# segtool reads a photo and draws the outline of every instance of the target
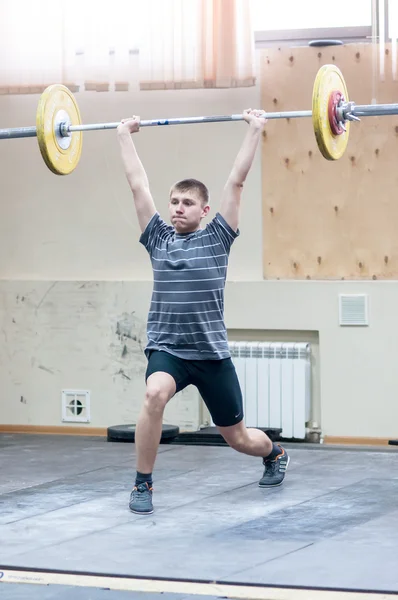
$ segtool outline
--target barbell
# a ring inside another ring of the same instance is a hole
[[[47,87],[40,96],[36,116],[36,126],[19,128],[0,129],[0,139],[8,139],[30,137],[37,137],[41,154],[48,168],[57,175],[67,175],[75,169],[80,159],[82,150],[82,131],[117,129],[119,122],[82,125],[79,108],[71,91],[65,85],[55,84]],[[312,97],[312,110],[264,113],[267,119],[286,119],[312,117],[313,128],[318,147],[322,155],[328,160],[337,160],[342,157],[348,144],[350,125],[351,121],[359,121],[360,117],[393,115],[398,114],[398,104],[357,105],[349,100],[347,87],[340,69],[334,65],[324,65],[319,69],[314,82]],[[140,127],[239,121],[243,120],[243,114],[200,116],[177,118],[146,120],[140,121]]]

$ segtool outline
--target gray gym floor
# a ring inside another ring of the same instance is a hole
[[[0,434],[0,571],[6,567],[16,567],[166,578],[176,578],[238,583],[304,586],[398,592],[398,446],[382,449],[346,449],[322,446],[286,445],[292,460],[284,485],[271,490],[260,489],[257,484],[262,472],[261,460],[239,454],[227,447],[161,445],[155,472],[154,514],[146,517],[134,516],[128,509],[128,500],[134,476],[134,443],[108,443],[105,438]],[[86,588],[0,583],[0,597],[15,600],[24,598],[49,600],[65,598],[103,600],[143,599],[186,600],[190,594],[157,594]]]

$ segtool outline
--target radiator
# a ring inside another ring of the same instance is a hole
[[[310,343],[282,342],[229,342],[233,364],[234,363],[242,390],[245,415],[244,419],[246,426],[251,427],[274,428],[281,429],[281,435],[285,438],[305,439],[306,422],[310,420],[311,378]]]

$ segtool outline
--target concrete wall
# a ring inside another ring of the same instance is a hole
[[[61,390],[65,388],[91,389],[91,427],[101,427],[135,421],[143,395],[145,324],[151,290],[151,268],[146,252],[138,242],[139,232],[129,190],[123,174],[115,131],[85,133],[82,158],[75,172],[67,177],[56,177],[44,166],[35,139],[1,141],[0,156],[2,174],[0,201],[0,318],[1,322],[0,371],[1,424],[61,425]],[[259,152],[245,187],[240,226],[241,235],[232,248],[226,296],[226,319],[231,338],[274,339],[307,339],[314,343],[314,416],[320,420],[323,435],[397,437],[398,427],[397,337],[393,334],[397,326],[398,284],[394,281],[264,281],[262,275],[262,243],[261,156]],[[221,191],[247,127],[245,123],[143,129],[135,139],[161,216],[167,217],[167,193],[173,181],[189,175],[204,179],[212,192],[212,217],[218,208]],[[193,91],[137,92],[114,94],[85,93],[76,95],[84,122],[114,121],[135,113],[144,118],[236,113],[247,107],[260,106],[260,86],[251,89]],[[338,322],[338,293],[359,291],[370,294],[370,327],[361,328],[341,328]],[[167,407],[166,422],[178,424],[182,429],[195,429],[207,418],[194,389],[182,393]],[[34,125],[38,96],[0,97],[1,127]],[[263,175],[272,179],[272,171]]]

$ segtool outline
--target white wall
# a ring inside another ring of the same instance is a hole
[[[1,181],[0,186],[0,311],[2,342],[0,349],[0,394],[2,406],[0,424],[61,425],[60,396],[62,388],[88,388],[92,394],[92,427],[102,427],[135,420],[143,395],[145,323],[150,295],[152,274],[147,254],[138,242],[139,232],[119,156],[115,131],[85,133],[82,158],[75,172],[67,177],[56,177],[43,164],[35,138],[0,142]],[[232,248],[226,299],[226,322],[232,334],[269,339],[271,335],[303,338],[306,331],[315,344],[314,414],[319,417],[324,435],[398,437],[397,339],[394,333],[397,327],[398,286],[396,282],[304,282],[262,281],[261,183],[260,152],[245,187],[241,219],[241,235]],[[246,129],[243,123],[143,129],[135,139],[160,213],[166,217],[168,187],[176,180],[188,176],[203,178],[212,192],[212,216],[217,209],[221,191]],[[76,94],[84,122],[114,121],[136,113],[145,118],[234,113],[260,104],[259,88],[228,90],[177,91],[118,94]],[[359,291],[370,293],[370,326],[365,328],[341,328],[338,324],[338,293]],[[34,125],[38,96],[0,97],[1,128]],[[189,389],[168,406],[165,420],[186,429],[196,429],[202,418],[195,391]],[[117,323],[122,323],[126,335],[117,334]]]
[[[138,244],[139,230],[120,159],[115,130],[84,133],[82,157],[76,170],[66,177],[55,176],[43,163],[35,138],[3,140],[0,147],[2,169],[0,221],[1,232],[0,251],[0,277],[4,279],[65,280],[97,279],[104,280],[138,280],[151,278],[150,265],[144,249]],[[167,217],[168,192],[173,181],[191,176],[204,180],[211,191],[212,203],[210,217],[215,214],[221,192],[245,132],[246,123],[217,123],[197,125],[142,129],[135,139],[140,156],[146,168],[157,207],[163,217]],[[240,112],[246,107],[259,104],[259,88],[245,89],[115,93],[88,93],[76,94],[83,122],[112,122],[138,113],[142,119],[210,114],[228,114]],[[245,191],[248,208],[242,215],[242,237],[230,269],[232,278],[261,279],[260,152]],[[0,96],[1,128],[34,125],[38,96]],[[249,246],[252,255],[249,262],[246,257]]]
[[[37,425],[61,425],[61,389],[89,390],[91,397],[91,426],[100,427],[135,422],[145,390],[144,379],[146,361],[143,351],[145,343],[145,318],[151,290],[151,282],[43,281],[1,281],[0,286],[0,318],[2,337],[0,349],[0,372],[2,407],[2,423]],[[177,396],[167,409],[164,422],[179,424],[182,429],[196,429],[199,418],[199,405],[196,398],[192,402],[192,389]]]

